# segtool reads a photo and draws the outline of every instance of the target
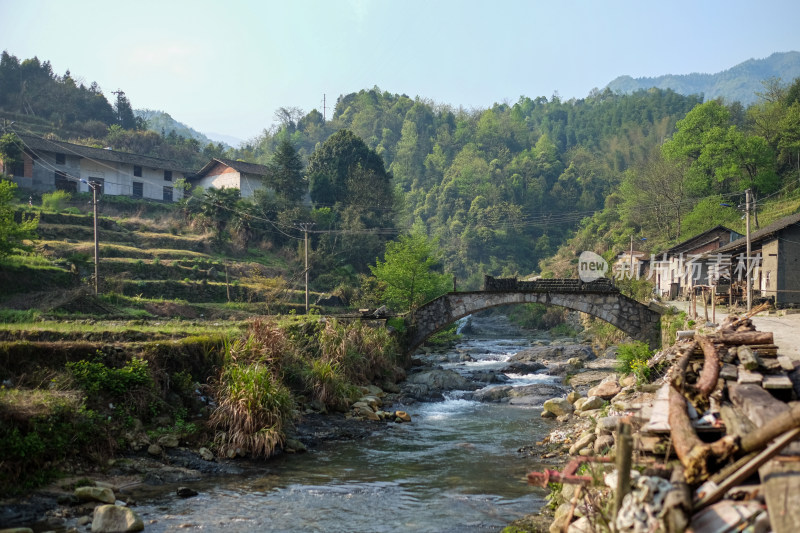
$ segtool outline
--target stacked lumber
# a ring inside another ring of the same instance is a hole
[[[698,488],[691,512],[697,515],[694,520],[705,527],[716,520],[727,523],[728,517],[736,515],[741,510],[731,511],[731,507],[739,504],[726,499],[734,489],[741,492],[744,483],[756,484],[746,491],[771,509],[769,518],[774,531],[789,531],[800,522],[800,505],[792,500],[800,497],[800,467],[795,476],[773,475],[777,472],[785,473],[790,454],[799,449],[800,444],[794,443],[800,435],[800,406],[792,377],[798,376],[797,362],[781,356],[770,332],[757,332],[749,317],[728,316],[715,332],[686,341],[680,356],[669,377],[669,411],[668,422],[671,440],[688,484]],[[699,437],[690,416],[690,410],[721,419],[725,434],[710,442]]]

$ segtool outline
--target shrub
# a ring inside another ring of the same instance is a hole
[[[626,375],[631,374],[635,375],[639,384],[648,380],[650,372],[647,362],[653,354],[646,343],[639,341],[634,341],[636,342],[620,344],[617,351],[617,363],[616,370]]]
[[[71,193],[61,190],[57,190],[50,193],[44,193],[42,196],[42,207],[45,209],[60,212],[65,209],[66,204],[70,201],[72,197]]]
[[[80,395],[74,392],[39,390],[7,389],[0,386],[0,449],[2,453],[0,464],[0,497],[22,492],[51,480],[56,474],[53,463],[83,454],[110,452],[112,441],[106,438],[103,429],[106,423],[95,412],[85,409]]]
[[[267,366],[260,364],[233,364],[226,367],[215,390],[218,406],[210,417],[210,424],[219,431],[216,438],[219,453],[223,455],[241,449],[255,456],[268,457],[284,440],[284,427],[294,418],[294,401],[290,392],[273,374]]]

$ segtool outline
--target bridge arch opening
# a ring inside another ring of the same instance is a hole
[[[410,318],[408,344],[409,353],[414,351],[429,337],[459,319],[482,310],[500,306],[529,303],[539,303],[550,306],[555,305],[589,314],[616,326],[636,340],[647,342],[654,349],[660,346],[660,314],[647,306],[622,294],[607,280],[597,280],[602,282],[583,283],[579,280],[540,280],[533,282],[519,282],[515,279],[507,280],[486,277],[489,290],[447,293],[418,308]]]

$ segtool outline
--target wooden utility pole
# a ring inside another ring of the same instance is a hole
[[[751,190],[747,188],[746,193],[746,261],[745,265],[746,269],[746,288],[747,294],[746,298],[747,304],[747,311],[750,312],[752,307],[752,268],[751,257],[750,222],[751,194]]]
[[[314,225],[313,223],[301,223],[300,227],[304,232],[305,268],[305,314],[308,315],[309,313],[309,276],[308,253],[309,249],[308,238],[308,229]]]

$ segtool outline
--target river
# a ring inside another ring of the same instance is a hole
[[[553,424],[540,418],[540,409],[470,401],[457,390],[443,401],[392,406],[411,413],[412,423],[383,425],[368,440],[328,442],[301,455],[283,455],[270,460],[258,474],[213,479],[187,485],[200,493],[195,498],[179,499],[173,487],[163,487],[157,493],[139,500],[136,509],[145,522],[147,532],[159,532],[195,530],[237,532],[267,531],[382,532],[412,531],[421,532],[498,531],[513,520],[542,507],[546,491],[526,485],[525,473],[540,466],[516,451],[543,438]],[[508,357],[530,344],[523,339],[465,338],[451,354],[455,360],[458,354],[468,353],[475,361],[446,363],[442,366],[461,371],[498,368]],[[548,375],[513,376],[512,385],[554,381]]]

